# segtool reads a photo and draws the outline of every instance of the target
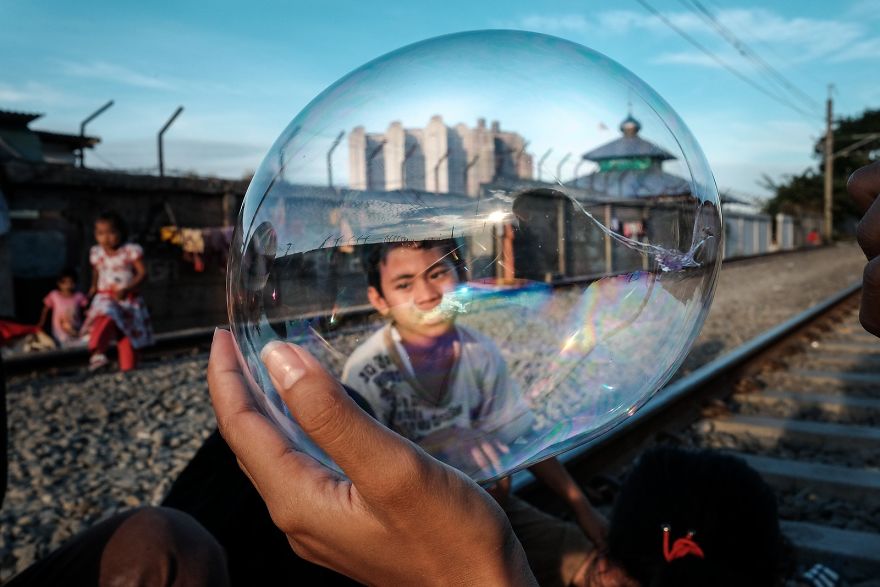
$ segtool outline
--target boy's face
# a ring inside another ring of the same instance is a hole
[[[374,287],[368,288],[368,296],[371,303],[382,315],[391,317],[405,340],[408,334],[432,338],[441,336],[451,330],[454,320],[454,314],[441,308],[440,304],[445,293],[450,291],[459,283],[453,260],[440,247],[423,249],[402,246],[391,249],[379,266],[381,293]]]
[[[110,222],[104,221],[96,221],[94,236],[97,243],[102,247],[106,249],[114,249],[119,246],[121,240],[119,233]]]
[[[75,287],[75,283],[73,279],[69,277],[65,276],[60,278],[57,282],[58,290],[64,293],[70,293],[74,291]]]

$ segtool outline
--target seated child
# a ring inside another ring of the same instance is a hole
[[[51,311],[51,334],[59,346],[64,347],[73,346],[80,342],[79,331],[82,321],[82,311],[88,304],[88,299],[84,294],[76,290],[76,273],[71,269],[65,269],[57,279],[57,288],[46,295],[43,301],[44,306],[38,325],[38,329],[43,329]]]
[[[612,510],[606,550],[591,557],[589,574],[593,585],[677,587],[736,587],[740,586],[769,587],[780,585],[790,566],[790,548],[780,529],[775,494],[757,472],[737,457],[709,450],[693,451],[675,448],[662,447],[649,450],[639,458],[622,485]]]
[[[454,304],[444,303],[444,295],[452,291],[465,274],[453,239],[374,245],[367,256],[368,300],[389,322],[363,342],[352,354],[343,369],[342,382],[361,394],[382,423],[425,448],[430,453],[466,472],[490,469],[507,449],[506,444],[530,428],[531,415],[496,346],[488,337],[468,327],[455,324]],[[509,483],[503,480],[491,491],[507,513],[541,585],[583,585],[590,546],[577,527],[542,512],[507,494]],[[572,509],[579,525],[599,548],[604,546],[605,522],[557,459],[553,458],[529,467],[533,474],[551,487]]]

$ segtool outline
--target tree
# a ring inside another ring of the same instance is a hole
[[[822,215],[824,208],[824,136],[815,143],[813,150],[817,164],[798,175],[786,175],[778,182],[765,175],[763,179],[763,186],[775,194],[764,203],[764,212],[771,214],[782,213],[796,215],[807,213]],[[850,174],[858,168],[880,157],[880,138],[853,149],[847,155],[835,158],[833,176],[833,212],[836,227],[843,226],[849,217],[857,217],[858,213],[846,193],[846,182]],[[840,118],[833,128],[835,152],[839,152],[864,139],[867,134],[880,133],[880,110],[869,110],[857,116]]]

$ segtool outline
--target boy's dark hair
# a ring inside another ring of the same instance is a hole
[[[656,587],[675,586],[679,587],[702,586],[728,587],[747,585],[756,587],[777,585],[785,570],[786,544],[779,527],[776,497],[757,472],[739,458],[710,451],[689,451],[672,448],[661,448],[645,452],[628,476],[614,505],[608,536],[608,558],[641,584]],[[694,532],[693,539],[703,551],[704,558],[688,555],[667,562],[664,556],[663,525],[670,527],[670,546],[689,532]]]
[[[367,246],[364,252],[363,262],[367,277],[368,285],[375,288],[382,296],[380,264],[385,262],[391,250],[404,247],[422,250],[436,248],[441,248],[454,264],[459,281],[466,280],[466,269],[461,251],[464,246],[452,238],[446,239],[381,243]]]
[[[119,234],[121,243],[127,243],[129,234],[127,225],[121,216],[116,212],[112,210],[106,210],[98,214],[95,221],[105,222],[111,225],[115,231]]]
[[[76,270],[71,267],[64,267],[58,275],[58,276],[56,281],[60,281],[65,278],[70,278],[76,283],[78,279],[78,274]]]

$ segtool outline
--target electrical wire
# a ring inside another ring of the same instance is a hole
[[[686,32],[672,22],[664,15],[645,0],[635,0],[647,10],[659,18],[663,23],[676,32],[686,40],[706,54],[729,72],[762,93],[774,100],[790,108],[811,121],[815,121],[816,115],[805,110],[788,100],[775,94],[731,66],[702,44]]]
[[[822,108],[819,103],[789,80],[735,34],[731,29],[726,26],[699,0],[679,0],[681,4],[698,16],[715,29],[721,37],[737,50],[739,54],[754,64],[759,70],[763,70],[767,76],[811,108]]]
[[[112,169],[120,169],[116,165],[111,162],[96,152],[92,150],[89,155],[94,157],[99,160]]]
[[[777,49],[754,34],[754,32],[747,29],[744,31],[740,29],[740,34],[749,39],[752,43],[756,44],[765,49],[774,55],[778,64],[780,62],[786,65],[798,66],[799,64],[789,59],[780,53]],[[722,11],[727,7],[714,0],[704,0],[704,4],[708,4],[714,8],[716,12]],[[802,73],[820,85],[824,85],[826,81],[818,78],[808,70],[803,70]]]

